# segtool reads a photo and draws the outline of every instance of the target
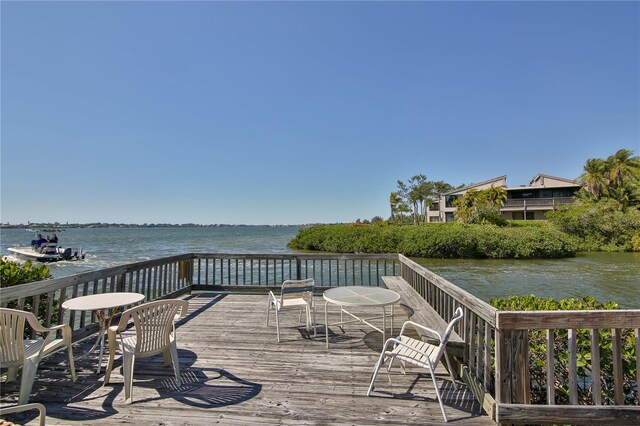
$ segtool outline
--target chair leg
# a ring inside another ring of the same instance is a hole
[[[315,304],[312,302],[311,308],[313,316],[313,320],[312,322],[314,334],[314,337],[318,336],[317,335],[316,320],[315,308]]]
[[[170,347],[168,347],[162,352],[163,356],[163,360],[164,364],[163,364],[165,367],[170,365],[172,362],[172,355]]]
[[[8,367],[7,382],[11,382],[16,381],[18,372],[18,367],[10,367],[9,369]]]
[[[438,387],[435,376],[433,370],[434,369],[430,369],[430,372],[434,387],[440,407],[445,422],[448,422],[444,407]]]
[[[269,325],[269,319],[271,308],[271,303],[272,305],[270,298],[268,301],[267,311],[266,324],[268,327]]]
[[[124,351],[123,356],[124,381],[125,395],[125,403],[130,404],[132,401],[132,396],[133,374],[134,372],[135,354]]]
[[[451,365],[450,360],[446,351],[445,350],[444,354],[447,365],[450,375],[454,390],[457,390],[457,383],[456,383],[454,375],[452,366]]]
[[[276,307],[275,312],[276,325],[277,333],[277,342],[280,343],[279,323],[279,319],[278,310]]]
[[[71,341],[69,341],[67,345],[69,361],[72,380],[74,383],[77,379],[77,375],[76,373],[74,360]]]
[[[384,362],[385,354],[385,349],[384,347],[377,362],[372,373],[372,375],[369,387],[367,391],[367,396],[370,396],[370,394],[374,388],[374,383],[378,372]]]
[[[309,305],[306,305],[304,309],[305,313],[305,327],[308,332],[312,331],[311,330],[311,316],[310,309]],[[302,314],[302,309],[301,312]]]
[[[115,353],[117,345],[116,339],[116,335],[109,333],[108,340],[109,352],[109,356],[104,378],[103,386],[109,383],[111,373],[113,368]]]
[[[173,366],[176,382],[178,387],[181,386],[180,368],[179,363],[179,359],[177,349],[176,341],[175,340],[171,343],[169,351],[171,359]]]
[[[27,404],[29,399],[35,377],[37,370],[39,362],[31,360],[25,360],[23,365],[21,382],[19,400],[18,405]]]

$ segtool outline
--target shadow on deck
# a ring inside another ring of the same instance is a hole
[[[276,343],[275,325],[265,326],[266,296],[242,295],[195,294],[190,297],[189,315],[178,323],[178,344],[183,385],[176,387],[171,368],[163,367],[162,355],[138,361],[135,368],[132,404],[125,404],[121,365],[118,356],[109,386],[103,386],[103,373],[95,374],[98,351],[76,362],[78,380],[73,384],[68,373],[65,353],[60,353],[42,362],[34,384],[31,402],[42,402],[47,408],[47,424],[106,424],[121,423],[182,425],[219,423],[228,424],[332,424],[437,424],[443,421],[430,377],[410,368],[404,376],[397,367],[390,373],[391,385],[383,372],[379,375],[373,397],[367,397],[366,392],[371,373],[382,345],[381,334],[359,325],[345,326],[344,333],[338,328],[330,330],[330,350],[325,348],[322,324],[318,328],[318,336],[313,338],[297,321],[298,317],[293,311],[285,315],[281,325],[281,344]],[[438,380],[450,423],[471,424],[495,424],[480,409],[471,392],[462,384],[454,389],[444,369],[438,369]],[[4,407],[18,402],[19,382],[2,383],[1,402]],[[34,414],[26,413],[9,417],[14,421],[22,423],[36,420]],[[73,346],[77,356],[90,348],[92,338]],[[318,299],[317,320],[321,324],[323,303]],[[396,332],[403,319],[396,319]]]

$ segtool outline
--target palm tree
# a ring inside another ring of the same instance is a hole
[[[503,187],[492,187],[485,190],[485,197],[489,203],[495,205],[502,207],[507,200],[507,190]]]
[[[399,206],[402,201],[402,199],[398,193],[396,192],[391,192],[390,195],[389,199],[391,212],[391,220],[395,220],[398,209]]]
[[[620,149],[614,154],[608,157],[606,161],[606,165],[609,179],[612,184],[616,186],[621,186],[625,180],[635,180],[640,179],[640,157],[633,157],[634,151],[626,149]]]
[[[583,184],[587,192],[591,194],[598,201],[608,190],[609,185],[607,161],[595,158],[593,159],[588,159],[583,169],[584,171],[582,175],[578,178],[578,181]]]

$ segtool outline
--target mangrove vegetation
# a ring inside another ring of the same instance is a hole
[[[428,181],[425,175],[415,175],[405,182],[397,181],[398,190],[390,193],[391,214],[388,220],[377,220],[371,224],[359,222],[351,224],[321,225],[302,229],[289,244],[289,248],[344,253],[374,253],[395,252],[417,257],[446,258],[556,258],[573,256],[580,251],[640,251],[640,159],[632,150],[622,149],[605,159],[588,159],[578,180],[583,186],[577,193],[575,202],[558,206],[556,210],[548,212],[546,221],[518,221],[504,220],[501,216],[501,208],[508,198],[505,188],[494,187],[483,190],[470,189],[454,202],[456,209],[454,223],[427,223],[428,213],[440,196],[455,188],[443,181]]]

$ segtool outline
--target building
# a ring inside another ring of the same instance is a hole
[[[429,222],[453,221],[456,208],[452,205],[454,200],[463,196],[469,189],[482,190],[492,187],[503,187],[507,192],[507,200],[501,210],[502,218],[509,220],[546,220],[546,212],[555,209],[558,205],[574,202],[575,194],[582,186],[574,180],[556,177],[538,173],[528,184],[515,187],[508,187],[506,180],[506,175],[454,190],[442,195],[437,206],[429,212]]]

